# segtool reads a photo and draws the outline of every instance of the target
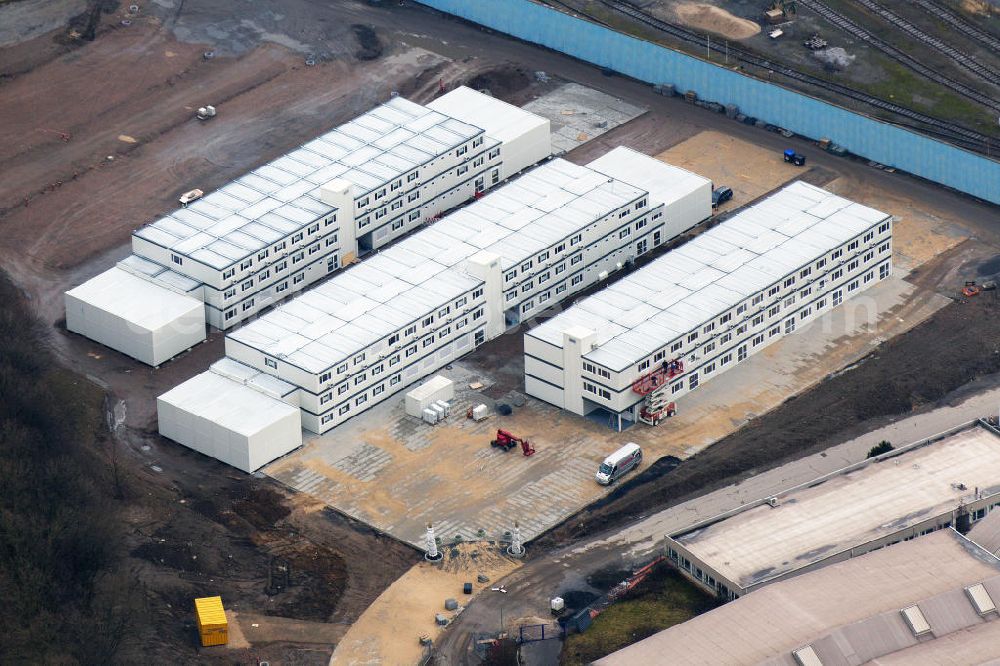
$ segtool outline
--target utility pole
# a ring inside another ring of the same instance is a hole
[[[706,48],[707,58],[709,60],[711,60],[711,41],[710,32],[707,36]]]

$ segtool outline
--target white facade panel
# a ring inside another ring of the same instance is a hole
[[[532,376],[525,376],[525,389],[527,393],[557,407],[565,408],[564,401],[564,392],[559,389]]]
[[[115,266],[79,286],[65,293],[66,317],[67,328],[155,367],[206,339],[204,306],[198,300],[157,285]]]
[[[526,374],[539,379],[547,383],[562,388],[564,381],[563,370],[560,363],[558,366],[545,362],[535,357],[527,355],[527,351],[524,360]]]

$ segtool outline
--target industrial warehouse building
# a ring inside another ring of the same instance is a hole
[[[466,88],[458,88],[425,107],[398,97],[132,233],[132,255],[105,273],[67,293],[67,328],[148,363],[158,364],[205,338],[205,323],[227,330],[367,253],[386,244],[550,155],[549,120]],[[138,298],[128,292],[140,279],[149,285],[138,290],[147,307],[168,312],[185,311],[183,320],[158,322],[161,327],[182,326],[183,334],[160,334],[154,351],[140,314],[114,306],[117,301]],[[203,311],[200,335],[193,335],[188,315],[197,302]],[[137,280],[127,280],[120,273],[129,273]]]
[[[677,399],[853,296],[891,274],[891,216],[798,181],[531,330],[525,334],[525,386],[528,394],[580,415],[603,414],[619,430],[639,420],[654,425],[675,411]]]
[[[733,599],[773,583],[953,525],[964,533],[1000,504],[1000,436],[989,426],[974,424],[943,437],[917,443],[820,478],[761,501],[695,525],[666,539],[667,555],[683,575],[723,599]]]
[[[633,666],[637,664],[669,664],[673,666],[846,666],[860,664],[895,666],[998,663],[1000,659],[1000,560],[951,528],[943,530],[780,582],[650,636],[594,662],[598,666]]]
[[[625,148],[618,148],[585,167],[559,159],[553,160],[284,304],[225,337],[227,358],[296,387],[293,403],[301,410],[301,424],[319,434],[384,400],[528,318],[607,277],[638,257],[711,216],[711,181]],[[178,409],[160,411],[160,432],[180,432],[172,420],[185,417],[186,383],[160,398]],[[635,186],[626,179],[638,173],[649,188]],[[296,447],[301,441],[298,435],[278,448]],[[234,390],[245,385],[238,379],[231,379]]]

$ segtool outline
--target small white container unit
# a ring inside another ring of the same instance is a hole
[[[439,419],[438,412],[430,408],[428,408],[423,410],[422,415],[422,420],[428,424],[433,425],[437,423]]]
[[[423,384],[409,391],[405,396],[405,408],[408,415],[421,419],[428,408],[432,409],[432,405],[439,401],[451,401],[454,397],[454,382],[440,375],[436,375]]]

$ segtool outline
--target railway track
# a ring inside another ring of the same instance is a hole
[[[952,26],[956,30],[964,34],[968,37],[981,43],[981,45],[1000,54],[1000,39],[976,26],[964,18],[938,3],[932,0],[910,0],[917,6]]]
[[[1000,111],[1000,102],[990,96],[967,85],[957,82],[925,65],[906,53],[872,34],[847,17],[837,12],[819,0],[798,0],[799,5],[807,8],[837,27],[878,49],[896,61],[928,79],[937,82],[968,99],[995,111]]]
[[[708,50],[720,56],[724,53],[740,64],[753,66],[761,70],[822,89],[919,124],[915,125],[897,120],[894,124],[923,133],[975,152],[991,155],[1000,154],[1000,141],[964,127],[935,118],[843,85],[802,72],[759,56],[739,48],[730,46],[723,52],[718,45],[711,45]],[[599,0],[602,4],[643,24],[670,35],[684,42],[702,47],[707,46],[704,35],[647,14],[633,5],[619,0]],[[543,0],[548,4],[557,6],[611,28],[605,21],[561,0]]]
[[[973,57],[930,35],[874,0],[853,0],[869,11],[877,15],[897,28],[943,54],[956,64],[984,81],[1000,86],[1000,73],[979,62]]]

